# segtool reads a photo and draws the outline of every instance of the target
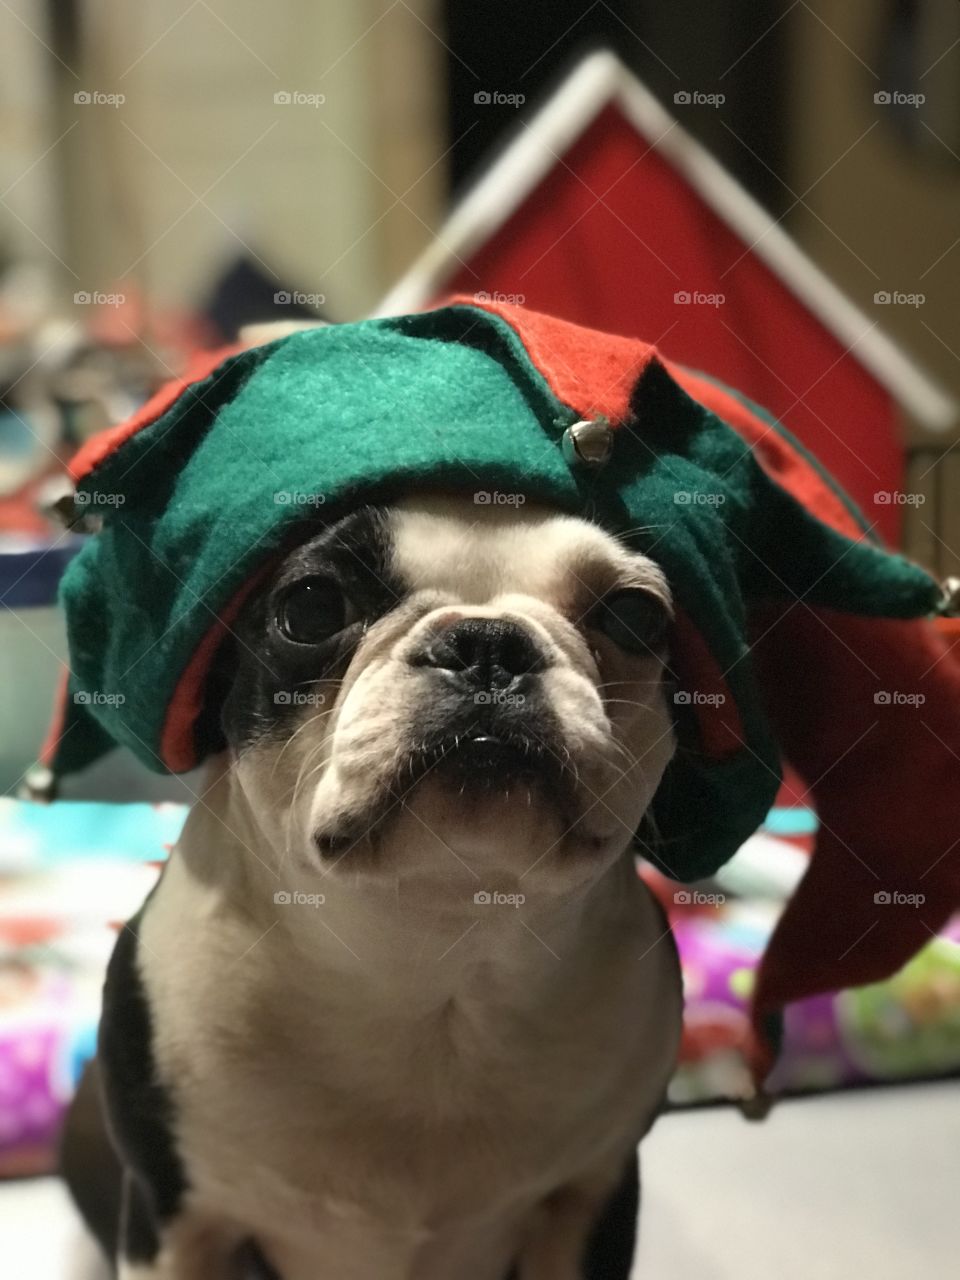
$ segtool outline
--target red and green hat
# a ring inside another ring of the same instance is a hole
[[[63,580],[71,665],[65,715],[46,752],[55,771],[78,769],[116,744],[127,745],[150,769],[186,771],[222,747],[208,671],[232,618],[266,566],[310,526],[362,503],[429,488],[483,495],[498,489],[589,517],[662,565],[676,597],[677,619],[671,655],[679,747],[652,806],[659,840],[649,854],[674,878],[691,881],[712,874],[761,823],[777,792],[782,760],[790,761],[812,788],[823,826],[817,853],[795,901],[815,908],[816,930],[807,935],[788,909],[760,974],[757,1022],[790,997],[887,974],[910,956],[959,901],[960,853],[947,849],[960,793],[960,673],[928,621],[939,593],[925,571],[880,547],[853,505],[781,425],[728,388],[664,360],[651,345],[584,329],[516,307],[456,301],[434,312],[306,330],[258,348],[208,358],[184,380],[162,392],[130,421],[90,441],[72,463],[79,508],[102,515],[102,526],[71,563]],[[924,879],[924,909],[878,913],[874,892],[907,892]]]

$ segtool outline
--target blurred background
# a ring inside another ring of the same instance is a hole
[[[734,383],[780,416],[833,470],[889,541],[902,545],[941,578],[960,572],[960,450],[956,450],[960,360],[960,6],[949,0],[721,0],[660,5],[641,0],[353,3],[158,1],[143,7],[100,0],[5,0],[0,7],[0,532],[0,627],[17,672],[0,684],[0,712],[22,732],[0,746],[0,786],[18,783],[44,733],[36,690],[51,683],[63,645],[49,602],[74,540],[39,512],[58,492],[47,483],[83,437],[127,414],[200,347],[229,342],[250,321],[361,318],[383,302],[415,310],[452,288],[498,290],[569,318],[658,341],[666,354]],[[585,55],[610,50],[653,105],[628,141],[596,122],[599,102],[564,95]],[[683,166],[692,141],[741,185],[747,209],[719,208],[710,172],[699,179],[698,206],[651,209],[655,159]],[[464,237],[447,217],[501,159],[500,170]],[[721,282],[726,309],[673,306],[678,290],[709,286]],[[811,307],[822,331],[784,364]],[[531,138],[548,102],[557,126],[537,150]],[[783,282],[811,293],[793,312],[780,304]],[[716,247],[732,215],[741,222],[739,239]],[[30,608],[31,632],[8,610]]]
[[[233,341],[244,326],[270,321],[341,321],[427,305],[450,289],[497,295],[657,342],[666,354],[743,387],[824,457],[883,535],[943,578],[960,574],[960,10],[955,0],[523,0],[276,0],[269,5],[248,0],[0,0],[0,791],[0,1007],[12,1010],[0,1027],[0,1172],[45,1172],[61,1108],[91,1043],[106,918],[123,919],[144,893],[197,783],[152,775],[119,754],[64,786],[65,807],[27,807],[19,797],[43,789],[35,764],[66,649],[55,586],[84,533],[59,521],[65,460],[91,433],[125,417],[198,350]],[[945,1162],[956,1160],[957,1105],[930,1087],[907,1113],[867,1091],[792,1111],[758,1138],[728,1114],[662,1139],[666,1174],[651,1192],[653,1275],[850,1277],[852,1264],[892,1280],[923,1262],[946,1267]],[[799,1091],[953,1074],[960,1066],[960,929],[893,987],[803,1012],[789,1086]],[[673,1097],[678,1105],[712,1101],[730,1092],[729,1057],[747,988],[741,979],[800,869],[816,820],[800,806],[771,820],[762,854],[778,871],[758,889],[746,860],[752,912],[687,937],[687,980],[704,996]],[[60,1201],[22,1199],[12,1183],[0,1195],[0,1231],[40,1232]],[[773,1219],[792,1196],[803,1207],[782,1223],[785,1245],[762,1233],[745,1245],[744,1202]],[[683,1222],[681,1171],[712,1201],[694,1227]],[[730,1188],[709,1149],[739,1151],[752,1170]],[[109,864],[111,892],[89,899],[89,861]],[[875,1176],[886,1132],[898,1167]],[[767,1162],[790,1165],[792,1181],[778,1192]],[[804,1257],[825,1231],[830,1257]],[[726,995],[706,999],[719,966]],[[948,1155],[942,1116],[951,1116],[955,1141]],[[717,1245],[734,1224],[735,1248]]]

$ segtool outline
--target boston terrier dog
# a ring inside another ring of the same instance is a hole
[[[470,497],[433,495],[355,511],[306,533],[249,596],[210,677],[224,742],[158,885],[135,920],[121,932],[108,974],[97,1059],[80,1089],[65,1139],[64,1170],[85,1215],[125,1280],[221,1280],[250,1274],[312,1280],[627,1280],[632,1262],[638,1191],[636,1147],[660,1111],[680,1038],[681,988],[676,950],[662,911],[635,872],[634,839],[675,747],[665,661],[672,600],[660,568],[587,521],[527,504],[476,505]]]

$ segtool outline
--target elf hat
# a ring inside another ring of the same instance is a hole
[[[91,440],[72,463],[79,507],[103,515],[102,527],[71,564],[62,584],[72,662],[64,717],[46,752],[55,771],[75,770],[120,742],[153,769],[182,772],[222,747],[210,664],[243,599],[275,555],[315,524],[365,502],[436,487],[484,497],[499,489],[587,516],[661,564],[674,591],[678,617],[671,656],[679,747],[653,803],[658,843],[648,854],[676,879],[695,880],[715,871],[762,821],[777,791],[781,756],[813,787],[823,829],[808,875],[773,939],[757,984],[757,1028],[789,998],[888,975],[917,949],[960,901],[960,853],[948,848],[960,785],[960,676],[928,621],[937,587],[921,569],[875,545],[853,506],[781,427],[736,394],[661,358],[654,348],[506,306],[456,302],[435,312],[309,330],[205,364],[149,403],[134,419]],[[878,909],[875,893],[909,894],[924,882],[922,907]],[[769,1043],[761,1037],[754,1065],[759,1077],[770,1063]]]

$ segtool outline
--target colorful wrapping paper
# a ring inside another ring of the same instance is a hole
[[[0,1177],[45,1172],[53,1168],[60,1125],[84,1062],[94,1050],[103,973],[119,926],[137,910],[182,825],[186,809],[176,805],[113,805],[58,802],[48,807],[0,799]],[[757,964],[798,872],[791,855],[808,848],[815,823],[808,811],[772,811],[766,836],[784,841],[781,859],[771,843],[738,854],[723,883],[684,888],[646,872],[668,909],[682,959],[686,1002],[684,1036],[669,1098],[675,1106],[743,1097],[749,1077],[742,1052],[749,1034],[749,1000]],[[798,1002],[787,1010],[783,1050],[771,1085],[777,1092],[807,1092],[873,1082],[942,1075],[960,1071],[960,915],[891,981]]]

